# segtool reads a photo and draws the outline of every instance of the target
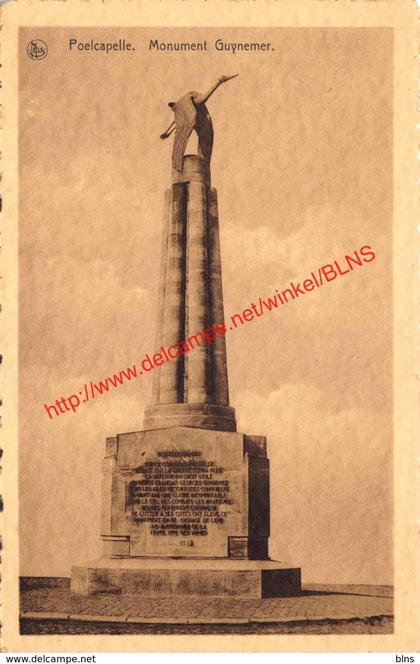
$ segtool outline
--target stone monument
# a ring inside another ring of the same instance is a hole
[[[206,94],[191,92],[169,105],[175,112],[175,120],[161,137],[166,138],[175,130],[172,160],[172,185],[166,194],[156,347],[172,349],[169,359],[154,370],[152,403],[146,408],[143,431],[121,434],[107,439],[103,471],[102,522],[103,557],[97,561],[72,567],[71,588],[74,593],[123,592],[154,596],[177,595],[228,596],[261,598],[300,594],[300,568],[270,560],[268,553],[269,523],[269,466],[265,436],[247,435],[236,431],[235,411],[229,403],[225,337],[219,334],[209,343],[198,334],[224,320],[217,200],[217,191],[211,186],[210,163],[213,141],[212,121],[205,103],[218,86],[233,77],[222,77]],[[184,155],[192,130],[198,134],[198,155]],[[178,341],[189,339],[193,348],[188,352],[180,352]]]

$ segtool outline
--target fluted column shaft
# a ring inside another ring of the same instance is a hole
[[[186,334],[187,338],[205,330],[208,325],[209,297],[208,288],[207,216],[207,187],[204,181],[193,181],[188,184],[187,227],[187,289]],[[211,394],[210,355],[210,348],[209,344],[203,344],[188,353],[186,362],[185,400],[189,403],[206,403],[210,401]]]
[[[219,230],[217,195],[216,189],[212,188],[209,192],[208,219],[209,278],[209,293],[210,297],[209,316],[209,325],[214,327],[216,324],[224,322],[224,311],[222,281],[221,260]],[[211,395],[211,402],[216,404],[229,405],[229,398],[225,335],[215,337],[211,350],[211,374],[212,378]]]
[[[186,202],[186,186],[182,184],[174,184],[172,188],[172,201],[168,236],[166,262],[165,289],[163,308],[162,335],[162,345],[167,347],[175,344],[184,338],[185,312],[185,249],[186,245],[185,232]],[[184,358],[181,354],[179,357],[163,364],[160,371],[160,385],[158,389],[159,395],[158,399],[159,403],[175,403],[183,401],[183,386]]]
[[[174,170],[172,174],[172,189],[167,195],[166,205],[168,220],[164,233],[165,238],[163,243],[156,350],[166,357],[164,363],[154,367],[152,403],[145,408],[144,429],[155,429],[184,426],[236,432],[235,410],[229,405],[225,339],[223,335],[212,333],[212,338],[206,340],[204,333],[206,329],[224,321],[218,215],[216,189],[211,189],[209,165],[201,156],[186,155],[181,172]]]
[[[162,344],[162,340],[164,316],[167,270],[167,262],[168,244],[170,228],[170,224],[172,216],[172,190],[166,190],[164,208],[162,228],[161,258],[158,297],[158,313],[155,340],[155,348],[158,349]],[[161,367],[157,367],[153,374],[152,403],[159,403],[160,399]]]

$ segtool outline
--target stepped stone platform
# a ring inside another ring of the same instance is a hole
[[[299,595],[301,586],[300,570],[291,565],[269,560],[199,559],[138,558],[116,559],[103,558],[72,569],[71,591],[83,595],[101,592],[140,594],[144,597],[169,596],[198,596],[259,598],[263,597]]]

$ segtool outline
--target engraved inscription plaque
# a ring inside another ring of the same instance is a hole
[[[224,508],[231,504],[229,481],[222,476],[224,468],[217,465],[215,461],[204,459],[201,451],[180,451],[165,450],[157,452],[158,459],[145,462],[134,470],[141,475],[139,479],[131,480],[128,485],[127,507],[131,513],[131,519],[134,524],[148,524],[152,536],[170,537],[179,536],[183,537],[208,536],[208,524],[223,524],[227,514]]]

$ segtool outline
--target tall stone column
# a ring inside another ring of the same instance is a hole
[[[212,326],[224,320],[224,311],[220,247],[217,193],[216,189],[211,188],[208,206],[208,235],[210,288],[209,286],[210,312],[209,319]],[[216,336],[211,348],[211,373],[212,381],[211,390],[213,403],[224,405],[229,405],[229,395],[225,336]]]
[[[185,335],[186,339],[203,331],[209,326],[209,300],[208,285],[209,277],[207,229],[207,187],[204,181],[189,182],[188,190],[187,273],[187,309]],[[208,403],[211,399],[211,379],[210,370],[211,346],[205,342],[186,354],[186,372],[185,399],[186,403]]]
[[[162,249],[161,276],[161,299],[159,305],[157,337],[159,341],[157,345],[169,346],[183,338],[185,323],[185,297],[186,219],[187,196],[186,185],[182,184],[174,184],[171,191],[166,194],[166,206],[169,220]],[[180,356],[158,368],[154,378],[153,399],[155,403],[177,403],[183,400],[184,364],[184,357]]]
[[[161,256],[158,295],[158,313],[155,340],[155,347],[158,348],[162,342],[162,334],[164,314],[164,307],[166,283],[167,245],[168,247],[169,228],[171,217],[170,212],[172,204],[172,190],[168,189],[165,194],[162,229]],[[161,367],[157,367],[153,375],[152,399],[153,403],[158,403],[160,397]]]
[[[217,191],[211,187],[209,168],[205,160],[199,156],[186,155],[182,172],[173,171],[172,186],[166,205],[168,220],[164,235],[157,337],[157,351],[185,340],[190,350],[178,353],[178,357],[165,362],[163,366],[155,369],[152,402],[145,410],[144,429],[156,429],[174,426],[189,426],[227,431],[236,431],[235,411],[229,405],[225,336],[217,336],[210,345],[199,336],[204,330],[224,321],[224,317],[217,198]]]

